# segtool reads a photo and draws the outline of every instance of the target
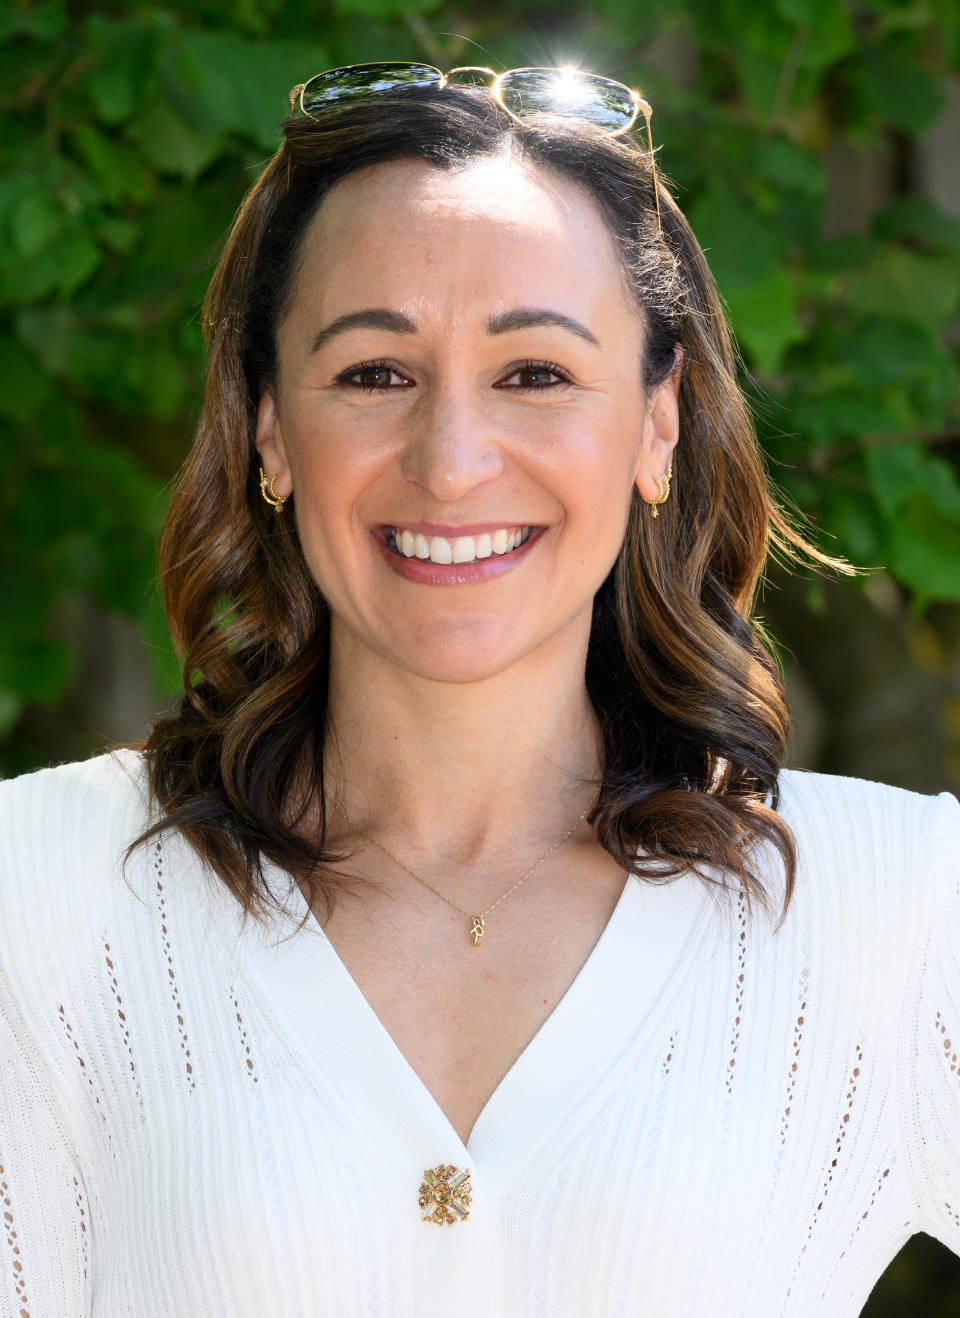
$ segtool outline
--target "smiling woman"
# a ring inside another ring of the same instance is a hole
[[[577,795],[603,779],[593,823],[599,850],[636,875],[722,868],[742,880],[745,896],[766,899],[745,841],[767,836],[783,851],[788,901],[795,865],[789,832],[765,798],[774,793],[789,723],[781,681],[750,610],[768,550],[828,561],[792,528],[772,496],[736,377],[733,351],[715,288],[695,238],[638,143],[554,114],[507,118],[483,89],[447,84],[372,95],[322,115],[292,115],[283,148],[246,199],[210,288],[205,316],[211,334],[207,409],[166,525],[161,554],[169,617],[183,656],[187,696],[180,719],[158,725],[147,748],[156,798],[183,824],[250,912],[261,912],[262,888],[253,881],[261,851],[302,879],[324,911],[350,880],[321,862],[336,853],[323,798],[345,727],[358,728],[357,699],[367,706],[349,770],[355,782],[382,780],[369,820],[414,852],[443,850],[466,890],[492,836],[521,850],[527,819],[563,821]],[[258,464],[295,514],[274,518],[258,495]],[[531,693],[542,699],[518,764],[518,706],[531,713]],[[207,779],[213,727],[232,750]],[[258,797],[248,828],[229,805]],[[502,783],[504,739],[514,760],[513,783]],[[489,714],[495,689],[500,728],[493,737]],[[384,755],[399,742],[403,765]],[[430,798],[446,801],[443,822]]]
[[[17,780],[0,790],[0,1059],[0,1187],[16,1265],[0,1283],[0,1314],[162,1312],[170,1318],[222,1312],[491,1318],[853,1317],[902,1242],[922,1229],[960,1250],[960,1100],[955,1042],[960,1020],[959,802],[782,767],[790,720],[781,675],[753,606],[769,554],[852,572],[810,544],[779,505],[757,446],[719,296],[695,237],[642,144],[621,130],[645,103],[620,84],[566,70],[563,113],[538,100],[550,79],[462,86],[420,65],[332,71],[296,90],[282,145],[238,213],[204,306],[210,354],[202,419],[170,507],[159,553],[169,622],[183,660],[183,702],[140,746]],[[119,880],[119,857],[138,881],[143,910]]]

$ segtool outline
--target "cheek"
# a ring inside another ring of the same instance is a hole
[[[355,514],[358,502],[381,476],[390,463],[390,456],[383,446],[364,442],[358,435],[354,441],[349,434],[339,434],[328,428],[313,426],[296,435],[291,454],[292,479],[300,513],[305,522],[317,521],[322,524],[341,525]]]
[[[621,539],[629,509],[637,457],[633,448],[623,442],[622,435],[614,426],[595,430],[585,430],[564,444],[551,465],[551,477],[555,491],[565,506],[567,522],[587,530],[602,542]]]
[[[330,603],[343,592],[337,583],[349,576],[350,565],[356,558],[355,552],[345,555],[344,548],[351,539],[353,514],[365,485],[363,473],[349,460],[337,460],[333,451],[315,440],[308,448],[300,449],[291,458],[296,524],[302,552],[311,576]]]

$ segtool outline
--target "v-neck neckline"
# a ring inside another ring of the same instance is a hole
[[[710,903],[703,884],[690,874],[658,886],[629,875],[611,916],[570,986],[490,1095],[465,1142],[388,1031],[333,946],[293,877],[262,857],[264,875],[289,918],[289,926],[270,932],[250,921],[246,938],[230,949],[271,1008],[277,1027],[294,1040],[297,1057],[323,1090],[334,1089],[380,1153],[403,1167],[451,1163],[478,1169],[486,1183],[509,1182],[570,1113],[594,1091],[603,1099],[603,1081],[627,1052],[636,1053],[657,1031],[663,1012],[698,959],[690,942],[700,943],[711,925],[705,915]],[[289,936],[306,914],[310,916],[299,933]],[[287,900],[277,885],[290,884]]]

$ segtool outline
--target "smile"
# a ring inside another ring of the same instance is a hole
[[[449,538],[437,535],[429,536],[399,527],[387,528],[386,542],[389,549],[399,556],[406,558],[416,558],[439,565],[468,564],[489,558],[493,555],[503,556],[523,544],[530,538],[532,527],[499,528],[493,532]]]

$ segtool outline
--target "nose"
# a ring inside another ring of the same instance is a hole
[[[401,469],[405,478],[417,484],[440,502],[453,502],[463,498],[476,488],[497,478],[504,470],[504,460],[500,441],[481,401],[464,386],[433,387],[410,417],[410,429],[401,457]]]

